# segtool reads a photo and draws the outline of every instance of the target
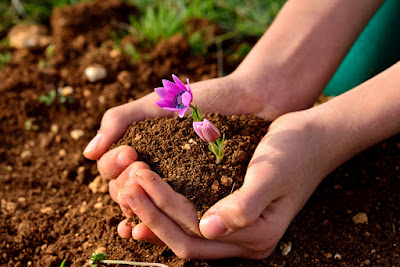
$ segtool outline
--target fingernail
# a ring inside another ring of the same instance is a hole
[[[228,230],[219,215],[211,215],[202,219],[201,218],[200,225],[199,224],[202,234],[207,238],[212,239],[223,235],[227,233],[229,231]]]
[[[83,153],[83,154],[88,153],[96,149],[102,138],[102,135],[101,134],[97,134],[89,143],[86,147]]]
[[[136,206],[136,200],[131,196],[122,196],[124,200],[129,206],[132,210],[135,210]]]
[[[118,165],[122,167],[126,167],[130,165],[132,162],[133,164],[133,160],[128,156],[122,152],[119,152],[117,156],[117,157],[116,161]]]

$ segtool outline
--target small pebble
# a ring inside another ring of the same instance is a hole
[[[221,185],[225,187],[227,187],[231,186],[232,182],[233,184],[233,179],[231,178],[226,176],[222,176],[221,181]]]
[[[330,259],[332,258],[332,254],[330,253],[325,253],[324,256],[325,258]]]
[[[191,148],[190,144],[187,143],[181,147],[186,150],[190,150]]]
[[[22,159],[27,159],[31,157],[32,156],[32,152],[29,150],[25,150],[27,151],[23,151],[20,156]]]
[[[96,203],[94,204],[94,208],[99,209],[103,207],[103,203],[101,202]]]
[[[27,203],[27,199],[24,197],[20,197],[18,198],[18,202],[19,202],[23,205],[25,205]]]
[[[46,208],[43,208],[39,211],[42,213],[50,215],[51,214],[54,212],[53,208],[49,207],[44,207]]]
[[[343,189],[343,186],[338,184],[334,186],[334,189],[337,190]]]
[[[104,66],[97,64],[95,65],[91,65],[87,67],[84,71],[84,73],[88,80],[93,83],[99,81],[103,79],[107,76],[107,72]]]
[[[356,224],[368,224],[368,218],[366,213],[360,213],[356,214],[353,218],[353,222]]]
[[[104,247],[98,247],[95,251],[96,254],[105,253],[106,252],[106,248]]]
[[[195,140],[191,138],[191,140],[190,138],[188,142],[191,144],[197,145],[198,144]]]
[[[88,186],[90,190],[94,193],[106,193],[108,190],[108,183],[107,179],[103,177],[100,175],[98,175]]]
[[[59,93],[64,96],[69,96],[73,94],[74,92],[74,90],[72,86],[67,86],[63,87],[60,87],[58,90]]]
[[[66,157],[67,153],[65,149],[60,149],[58,153],[59,157],[63,158]]]
[[[102,95],[101,94],[98,98],[99,103],[103,105],[104,105],[106,101],[104,96]]]
[[[334,255],[334,259],[337,260],[341,260],[342,258],[342,256],[341,255],[337,253],[337,254]]]
[[[212,191],[216,192],[219,191],[219,182],[216,180],[215,180],[212,185],[211,187]]]
[[[292,247],[292,243],[290,241],[288,242],[282,242],[280,246],[281,251],[282,249],[282,254],[283,256],[287,256],[290,252]]]
[[[85,97],[89,97],[90,96],[92,92],[88,89],[84,89],[83,92],[83,96]]]
[[[84,131],[80,129],[74,129],[76,130],[72,130],[70,133],[70,136],[75,140],[77,140],[84,135]]]

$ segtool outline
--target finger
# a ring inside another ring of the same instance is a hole
[[[174,251],[177,256],[181,258],[192,259],[211,259],[231,257],[245,257],[253,253],[248,250],[236,245],[217,241],[204,239],[199,237],[194,237],[189,235],[178,225],[164,213],[158,209],[147,195],[145,191],[137,184],[132,184],[123,189],[122,194],[125,201],[148,228],[161,240]]]
[[[146,119],[144,118],[164,117],[171,113],[158,108],[154,102],[159,98],[154,92],[138,100],[107,110],[102,119],[100,128],[97,135],[89,142],[83,153],[86,158],[94,160],[98,159],[108,150],[110,146],[121,138],[128,127],[133,121],[138,121]]]
[[[116,148],[106,153],[98,160],[97,164],[100,174],[104,177],[108,179],[114,179],[120,175],[122,171],[126,169],[127,167],[138,159],[138,155],[136,151],[130,146],[125,145]]]
[[[219,241],[237,244],[253,251],[263,253],[267,256],[272,253],[276,245],[282,237],[293,218],[293,214],[291,213],[290,202],[282,198],[277,201],[272,202],[251,225],[232,233],[213,239]]]
[[[201,236],[198,225],[199,223],[197,215],[197,210],[193,204],[184,196],[176,192],[157,174],[151,170],[141,169],[136,172],[134,178],[138,183],[146,192],[150,198],[157,207],[160,210],[179,225],[187,234],[194,236]]]
[[[114,202],[119,203],[118,196],[118,195],[119,192],[122,188],[116,180],[111,180],[109,183],[109,191],[110,195]]]
[[[133,228],[131,234],[133,238],[137,240],[141,240],[146,241],[158,246],[163,246],[166,244],[160,240],[144,223],[139,223]]]
[[[121,238],[131,238],[132,236],[132,227],[130,222],[128,222],[128,219],[124,219],[124,220],[120,222],[117,228],[117,231]]]
[[[125,204],[124,200],[122,199],[121,190],[118,193],[117,198],[120,208],[123,213],[128,219],[133,217],[135,214],[129,206]]]
[[[227,235],[249,226],[255,222],[270,203],[278,199],[282,196],[282,185],[279,180],[280,172],[275,166],[281,166],[274,163],[275,159],[273,155],[267,155],[265,160],[259,161],[256,150],[254,156],[249,165],[242,187],[218,202],[209,209],[203,216],[199,226],[202,234],[207,238],[212,239]]]
[[[132,175],[137,171],[141,169],[150,169],[150,168],[146,163],[139,161],[135,161],[127,168],[115,179],[110,181],[109,184],[109,191],[112,198],[115,202],[119,203],[118,198],[118,193],[122,188],[125,184],[126,182],[129,178],[129,173],[132,172]]]

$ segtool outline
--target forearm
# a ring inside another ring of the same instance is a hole
[[[318,114],[314,119],[325,128],[326,150],[331,152],[332,162],[339,164],[365,149],[400,132],[400,61],[398,63],[375,77],[350,91],[322,105],[308,110],[307,112]]]
[[[286,101],[285,105],[289,107],[287,111],[302,109],[311,106],[328,82],[355,40],[383,1],[379,0],[326,0],[322,1],[318,0],[309,1],[289,0],[284,6],[275,21],[238,68],[237,73],[252,79],[247,79],[252,88],[271,86],[276,88],[276,94],[268,97],[280,97],[285,96]]]

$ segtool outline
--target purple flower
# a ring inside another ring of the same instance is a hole
[[[220,136],[220,132],[219,130],[213,123],[206,119],[205,119],[201,122],[193,122],[193,127],[195,131],[201,139],[207,142],[212,143],[216,141]]]
[[[158,106],[166,110],[173,111],[179,111],[179,117],[182,118],[189,107],[193,97],[192,91],[189,83],[189,79],[187,79],[187,86],[179,80],[179,79],[176,75],[172,75],[173,79],[175,83],[168,80],[164,79],[162,81],[164,87],[155,88],[155,91],[161,99],[156,102]]]

